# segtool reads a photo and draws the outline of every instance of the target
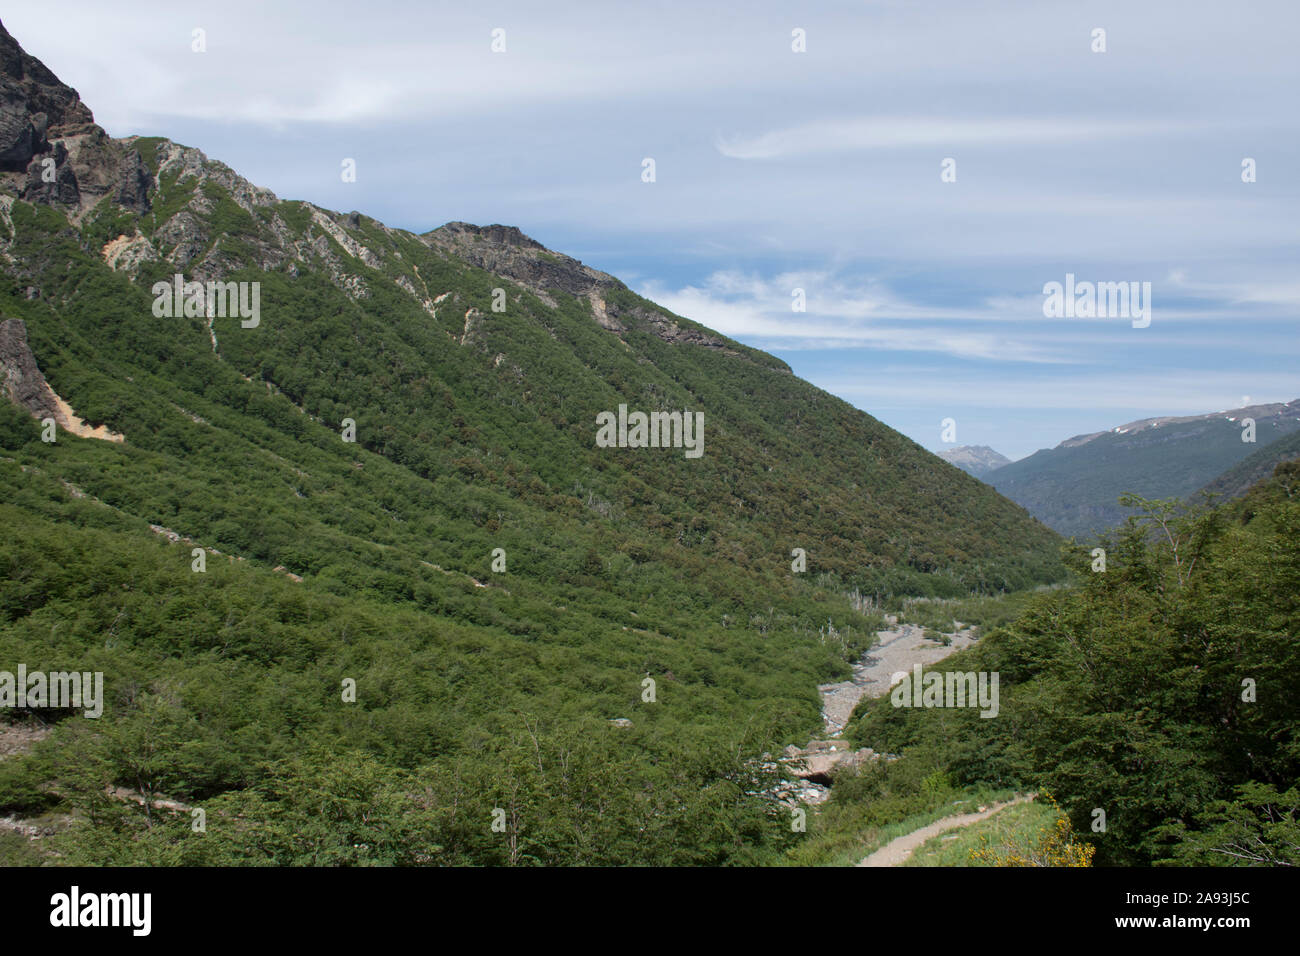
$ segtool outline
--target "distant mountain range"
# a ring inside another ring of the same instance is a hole
[[[1239,495],[1254,481],[1268,476],[1277,462],[1295,456],[1300,426],[1300,399],[1287,403],[1262,404],[1202,415],[1143,419],[1105,431],[1076,436],[1026,458],[982,474],[970,471],[1062,534],[1082,536],[1119,525],[1129,512],[1118,504],[1119,495],[1129,492],[1155,498],[1187,498],[1208,485],[1222,495]],[[1246,419],[1254,420],[1254,443],[1246,441]]]
[[[989,447],[982,446],[959,446],[939,452],[939,457],[974,476],[980,478],[1010,463],[1010,459]]]

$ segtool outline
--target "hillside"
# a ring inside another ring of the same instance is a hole
[[[0,512],[10,533],[0,545],[0,661],[104,672],[107,701],[99,721],[62,711],[30,755],[0,762],[0,815],[59,815],[71,825],[54,840],[65,861],[179,863],[741,863],[790,839],[783,808],[761,795],[772,774],[756,758],[820,725],[817,683],[844,675],[878,623],[862,596],[1007,590],[1061,578],[1057,536],[1010,502],[862,412],[794,377],[784,363],[639,298],[619,281],[506,227],[452,223],[419,235],[273,195],[197,151],[161,138],[109,138],[79,98],[0,29],[0,313],[7,402],[0,402]],[[598,416],[636,411],[704,414],[694,448],[602,447]],[[189,817],[152,806],[160,797],[208,811],[210,840],[190,840]],[[188,283],[240,283],[225,300],[189,294]],[[487,828],[494,809],[507,810],[506,834]],[[806,550],[807,572],[791,570],[793,549]],[[57,422],[57,442],[41,440],[45,417]]]
[[[1197,416],[1151,418],[1123,425],[1107,431],[1077,436],[985,475],[983,479],[1060,533],[1082,537],[1117,526],[1127,514],[1117,501],[1121,494],[1132,493],[1155,498],[1181,498],[1189,496],[1257,450],[1300,429],[1300,399],[1286,404],[1259,405]],[[1243,418],[1255,419],[1255,443],[1243,442]]]
[[[1279,464],[1300,459],[1300,431],[1294,431],[1261,447],[1206,485],[1203,490],[1221,499],[1232,499],[1241,497],[1253,486],[1271,476]]]
[[[958,467],[975,477],[980,478],[1010,463],[1008,458],[988,446],[960,446],[950,449],[946,449],[938,453],[939,457]]]

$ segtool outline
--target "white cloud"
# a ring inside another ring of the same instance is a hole
[[[878,283],[854,286],[824,272],[786,273],[767,279],[729,269],[711,274],[703,285],[672,290],[655,281],[647,281],[640,289],[641,294],[682,315],[734,338],[776,344],[785,349],[871,348],[894,351],[933,352],[961,358],[1056,364],[1069,359],[1045,344],[999,330],[980,331],[947,327],[945,322],[973,317],[970,311],[928,306],[898,297]],[[792,311],[793,289],[805,290],[807,312]]]
[[[944,374],[931,376],[907,374],[818,381],[819,386],[865,407],[904,403],[932,407],[971,407],[1029,410],[1052,409],[1150,409],[1150,415],[1203,414],[1217,408],[1240,407],[1244,387],[1257,403],[1292,401],[1300,396],[1300,376],[1283,373],[1257,374],[1246,370],[1217,372],[1153,371],[1140,376],[1122,373],[1058,376],[1010,381],[980,374]]]
[[[1062,119],[1055,117],[991,117],[975,119],[962,117],[871,116],[828,119],[749,136],[718,137],[715,144],[721,155],[737,159],[770,159],[823,153],[852,152],[906,148],[1030,144],[1053,145],[1158,135],[1188,128],[1185,124],[1145,121],[1120,121],[1090,118]]]

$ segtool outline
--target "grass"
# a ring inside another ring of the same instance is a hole
[[[43,857],[35,844],[26,837],[21,834],[10,831],[0,831],[0,867],[39,866],[43,864]]]
[[[978,806],[1012,799],[1015,793],[1010,790],[988,790],[981,788],[957,794],[950,793],[939,803],[924,811],[911,814],[890,822],[864,825],[860,822],[863,811],[869,812],[878,808],[856,804],[838,806],[828,804],[809,814],[807,842],[789,853],[782,864],[799,866],[854,866],[865,857],[894,839],[946,817],[970,812]]]
[[[1042,833],[1052,827],[1057,814],[1049,804],[1037,801],[1009,806],[986,819],[931,839],[916,850],[903,865],[908,866],[990,866],[988,862],[972,860],[972,853],[987,845],[1002,855],[1013,851],[1023,854],[1038,843]]]

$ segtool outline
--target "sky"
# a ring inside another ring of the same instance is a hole
[[[1300,5],[1294,1],[858,0],[854,2],[395,2],[42,2],[0,7],[5,28],[79,94],[111,135],[161,135],[200,149],[285,199],[303,199],[422,233],[451,220],[515,225],[548,247],[574,256],[682,315],[783,358],[797,373],[931,448],[987,444],[1015,460],[1068,438],[1151,416],[1201,413],[1300,397],[1300,56]],[[1046,314],[1044,286],[1073,282],[1149,283],[1150,320]],[[343,160],[355,160],[356,182],[343,182]]]

